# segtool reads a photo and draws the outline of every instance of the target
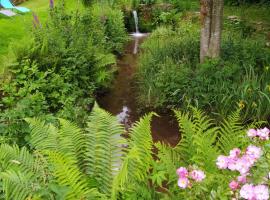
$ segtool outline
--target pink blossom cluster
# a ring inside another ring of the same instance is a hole
[[[219,169],[228,169],[232,171],[237,171],[242,175],[244,175],[248,173],[250,169],[254,164],[261,156],[262,155],[262,151],[260,147],[257,147],[253,145],[249,145],[251,146],[248,146],[245,152],[241,153],[241,151],[239,148],[235,148],[230,151],[230,155],[228,156],[221,155],[217,158],[216,165],[217,165]]]
[[[244,198],[242,199],[253,200],[268,200],[269,198],[269,190],[267,186],[265,185],[256,185],[256,186],[252,184],[244,184],[240,190],[240,197]]]
[[[230,189],[233,191],[240,189],[240,197],[244,198],[242,199],[253,200],[268,200],[269,198],[269,190],[267,186],[262,184],[256,186],[252,184],[248,184],[247,181],[246,176],[240,176],[237,178],[237,182],[236,180],[231,181],[229,185]],[[241,184],[245,184],[242,187],[241,186]],[[241,187],[241,189],[239,188]]]
[[[263,152],[261,148],[253,145],[249,145],[246,150],[242,152],[239,148],[235,148],[231,150],[229,156],[220,155],[217,159],[216,163],[219,169],[228,169],[232,171],[237,171],[241,174],[235,179],[237,180],[232,180],[229,184],[230,189],[233,191],[238,191],[241,198],[249,200],[269,200],[269,190],[267,186],[263,184],[257,185],[252,184],[248,182],[247,176],[250,175],[250,170],[257,160],[262,156]],[[253,137],[258,137],[262,140],[268,140],[269,134],[268,129],[264,128],[265,129],[257,129],[259,130],[251,129],[247,133],[250,138],[253,133]]]
[[[204,172],[200,170],[194,169],[193,170],[189,172],[186,167],[179,167],[176,172],[179,177],[178,181],[178,185],[179,187],[184,189],[192,186],[192,182],[190,181],[201,182],[205,179],[206,176]]]
[[[249,129],[247,132],[247,136],[251,138],[255,138],[257,137],[262,140],[269,140],[270,132],[270,130],[269,129],[265,127],[266,128],[258,129]]]

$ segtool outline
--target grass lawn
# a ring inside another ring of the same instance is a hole
[[[23,38],[28,35],[33,26],[32,23],[33,18],[32,13],[36,13],[41,21],[42,22],[46,21],[46,19],[48,15],[49,4],[49,0],[30,0],[20,5],[31,9],[32,12],[25,14],[19,14],[16,16],[9,18],[5,17],[1,15],[0,18],[0,74],[2,70],[3,71],[1,64],[1,57],[4,55],[8,53],[9,44],[13,41],[19,40]],[[79,0],[66,0],[67,6],[67,8],[74,9],[78,8],[79,6],[81,9],[81,5]]]

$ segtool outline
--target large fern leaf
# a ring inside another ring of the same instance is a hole
[[[50,124],[47,124],[43,121],[39,119],[35,118],[26,118],[28,119],[24,119],[28,122],[31,132],[30,133],[30,139],[29,141],[31,146],[35,149],[40,150],[38,151],[47,150],[55,150],[58,146],[59,145],[58,130],[57,128]]]
[[[32,174],[25,173],[19,172],[21,171],[8,170],[6,171],[1,173],[0,175],[2,182],[3,186],[3,190],[5,194],[5,198],[8,199],[24,200],[28,197],[33,195],[35,188],[31,186],[38,186],[29,180],[33,179],[32,178]]]
[[[218,146],[224,154],[226,154],[232,149],[236,147],[240,148],[245,145],[248,141],[246,135],[245,129],[241,123],[240,110],[234,112],[226,119],[224,121],[221,125],[221,129],[220,130],[217,144]]]
[[[86,152],[86,156],[88,163],[87,173],[96,179],[98,183],[98,187],[101,192],[107,194],[109,197],[111,193],[111,187],[113,179],[115,175],[118,171],[121,165],[121,161],[123,153],[123,148],[126,142],[121,136],[124,132],[123,128],[118,122],[116,117],[101,109],[96,103],[89,118],[88,124],[88,128],[86,130],[87,145]]]
[[[127,154],[125,157],[122,165],[118,175],[114,178],[112,198],[116,200],[118,192],[125,188],[127,184],[140,184],[140,182],[145,182],[149,180],[145,180],[149,171],[153,161],[152,154],[153,142],[151,134],[151,120],[154,113],[150,113],[142,118],[132,126],[130,133],[130,140],[128,145]]]
[[[63,119],[59,119],[60,123],[59,134],[59,142],[57,150],[75,161],[82,170],[84,170],[84,155],[86,146],[86,142],[85,137],[81,129],[74,124],[68,121]]]
[[[88,185],[87,179],[86,179],[80,171],[77,165],[73,163],[73,160],[69,160],[69,158],[62,154],[58,152],[51,151],[47,151],[46,154],[48,155],[48,159],[51,166],[53,170],[53,174],[56,179],[57,182],[60,186],[64,186],[68,187],[69,191],[67,195],[66,200],[85,199],[97,199],[102,196],[96,189],[91,189]]]
[[[1,168],[2,172],[0,174],[0,178],[3,184],[3,188],[2,189],[5,195],[6,199],[14,199],[18,200],[23,199],[23,200],[34,195],[37,191],[41,189],[41,185],[40,183],[44,182],[45,170],[43,164],[44,164],[39,158],[32,154],[24,147],[20,149],[18,146],[10,146],[6,144],[2,144],[0,147],[0,160]]]
[[[212,170],[216,170],[215,161],[218,154],[218,148],[214,145],[217,139],[218,127],[214,126],[210,119],[207,117],[200,111],[194,108],[192,109],[192,117],[190,117],[189,114],[182,113],[179,111],[175,111],[175,114],[178,120],[181,132],[182,138],[178,145],[176,147],[181,156],[183,161],[188,165],[194,164],[206,171],[211,172]]]

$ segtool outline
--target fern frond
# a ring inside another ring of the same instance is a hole
[[[2,144],[0,147],[0,160],[2,172],[3,171],[10,169],[17,169],[26,172],[32,172],[37,174],[41,172],[43,167],[39,165],[39,164],[33,155],[24,147],[20,149],[17,145],[11,146],[7,144]]]
[[[215,161],[218,154],[218,148],[214,145],[217,138],[218,128],[213,124],[211,120],[200,111],[194,108],[192,109],[193,118],[186,114],[182,113],[179,111],[175,111],[175,114],[178,120],[181,132],[182,138],[177,146],[175,147],[179,153],[182,159],[187,165],[191,165],[195,164],[202,169],[209,172],[216,170]]]
[[[30,145],[35,149],[40,150],[38,151],[47,150],[55,150],[58,146],[59,145],[58,132],[57,128],[50,124],[47,124],[43,121],[39,119],[35,118],[28,118],[26,119],[25,119],[27,123],[28,122],[31,132],[30,133]]]
[[[120,167],[123,154],[123,150],[126,140],[120,136],[124,133],[123,126],[119,124],[116,117],[101,109],[96,103],[89,118],[88,125],[86,132],[87,145],[86,154],[86,159],[88,162],[87,174],[88,174],[96,179],[98,183],[98,187],[101,192],[107,194],[109,197],[111,193],[111,187],[114,176],[118,173]]]
[[[6,171],[1,173],[0,175],[2,182],[3,186],[3,190],[5,194],[5,198],[8,199],[25,200],[27,197],[32,196],[35,192],[35,190],[39,189],[39,186],[35,183],[31,181],[33,174],[31,173],[23,173],[19,171],[9,170]]]
[[[63,119],[59,119],[60,125],[60,127],[58,131],[59,133],[59,142],[57,150],[67,156],[71,159],[72,158],[78,165],[79,166],[83,169],[84,161],[84,156],[86,145],[86,141],[84,136],[83,133],[79,127],[72,123],[68,121]]]
[[[103,68],[116,63],[115,60],[115,56],[112,54],[102,54],[100,53],[96,55],[96,59],[97,65],[99,68]]]
[[[166,169],[165,169],[169,176],[168,180],[172,180],[176,181],[176,177],[177,177],[175,172],[177,168],[179,168],[181,161],[181,157],[177,147],[171,147],[165,144],[159,143],[155,144],[155,146],[158,150],[158,154],[159,162],[163,164],[165,164],[164,165]]]
[[[99,193],[94,189],[89,189],[87,181],[77,166],[73,162],[73,160],[71,160],[67,157],[59,152],[47,151],[46,153],[48,156],[48,160],[50,165],[51,165],[54,176],[56,179],[57,183],[61,186],[67,186],[69,190],[69,191],[66,198],[67,200],[84,199],[94,199],[102,195]]]
[[[153,160],[152,156],[152,152],[153,142],[151,134],[151,120],[154,113],[150,113],[142,118],[132,126],[130,133],[130,140],[128,145],[127,154],[123,161],[119,174],[115,177],[113,185],[112,195],[112,199],[117,199],[117,194],[126,184],[130,184],[135,183],[139,184],[140,181],[148,181],[144,179],[146,178],[152,164]]]
[[[221,129],[220,130],[217,144],[218,146],[224,154],[226,154],[232,149],[236,147],[237,147],[241,148],[247,141],[246,133],[241,123],[240,110],[236,110],[238,111],[234,112],[226,119],[224,121],[221,125]]]

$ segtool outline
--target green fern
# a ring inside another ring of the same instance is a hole
[[[212,172],[217,170],[214,162],[218,155],[218,148],[214,145],[217,138],[218,128],[214,126],[210,119],[207,117],[200,111],[194,108],[192,110],[192,117],[189,116],[189,114],[182,113],[179,111],[175,111],[175,114],[178,120],[181,134],[182,138],[178,145],[176,147],[181,157],[183,162],[187,165],[192,165],[194,164],[203,169],[207,172]]]
[[[69,189],[69,191],[66,198],[67,200],[84,199],[95,199],[102,196],[98,191],[94,189],[90,189],[88,186],[87,180],[80,171],[77,165],[73,164],[73,160],[69,160],[67,156],[57,152],[49,151],[45,153],[47,153],[49,162],[53,169],[53,173],[55,178],[56,178],[57,182],[60,186],[67,186]]]
[[[87,174],[88,174],[96,179],[98,183],[98,187],[101,192],[106,194],[110,197],[113,178],[118,172],[121,165],[121,160],[124,153],[123,148],[126,142],[121,136],[124,132],[123,128],[118,122],[116,117],[99,108],[96,103],[89,118],[88,126],[85,134],[87,141],[86,155],[86,159],[88,163],[87,170]]]
[[[219,154],[228,152],[231,148],[244,146],[247,141],[245,132],[246,128],[241,125],[239,111],[235,112],[220,126],[215,125],[204,113],[194,108],[190,113],[175,111],[179,125],[182,138],[174,148],[161,143],[154,144],[151,135],[151,120],[154,113],[146,115],[133,125],[129,132],[129,137],[126,139],[121,136],[124,132],[123,126],[119,124],[116,117],[101,109],[95,104],[88,121],[86,130],[82,130],[72,123],[63,119],[59,119],[58,127],[37,119],[27,119],[31,130],[29,140],[30,151],[27,147],[22,147],[0,144],[0,189],[5,199],[23,200],[28,199],[45,199],[52,200],[62,195],[66,200],[89,199],[158,199],[163,195],[156,191],[157,187],[164,190],[164,195],[172,199],[186,198],[189,194],[184,191],[180,192],[176,185],[177,178],[175,171],[177,167],[195,165],[206,172],[207,179],[203,184],[212,190],[206,192],[204,188],[195,192],[194,199],[199,198],[206,199],[216,192],[221,191],[222,195],[226,196],[228,187],[222,187],[223,182],[228,182],[230,178],[220,173],[215,164],[215,160]],[[153,147],[158,148],[157,161],[153,157]],[[163,187],[164,182],[167,186]]]
[[[2,144],[0,147],[0,157],[1,169],[0,178],[3,184],[2,190],[4,191],[6,199],[15,199],[17,200],[24,199],[31,196],[36,192],[41,189],[41,185],[44,183],[45,171],[43,167],[43,162],[37,157],[35,157],[35,154],[32,154],[24,147],[20,149],[18,146],[10,146],[6,144]]]
[[[118,174],[114,180],[113,186],[112,199],[116,199],[119,192],[125,188],[130,184],[138,184],[147,182],[146,178],[149,172],[152,165],[153,159],[152,154],[153,142],[151,134],[151,120],[154,113],[150,113],[142,118],[134,124],[130,131],[130,139],[128,144],[127,153],[124,159],[120,170]]]
[[[240,110],[238,110],[230,115],[227,120],[226,118],[222,124],[221,123],[221,128],[219,134],[217,145],[221,150],[224,154],[226,154],[232,149],[236,147],[242,148],[248,141],[248,138],[246,137],[246,133],[245,129],[241,123]]]
[[[59,138],[58,151],[62,153],[67,157],[72,158],[83,171],[84,169],[84,163],[85,155],[84,157],[86,146],[86,140],[81,129],[74,124],[63,119],[59,119],[60,124],[59,133]]]
[[[25,119],[27,123],[28,122],[31,132],[30,133],[30,137],[29,142],[31,147],[39,151],[48,150],[54,150],[58,148],[59,142],[58,133],[58,129],[52,125],[51,124],[47,124],[39,119],[33,118],[28,118],[26,119]]]
[[[4,172],[3,171],[0,175],[2,180],[3,187],[2,185],[4,193],[5,191],[5,199],[10,200],[8,199],[24,200],[33,194],[35,189],[32,186],[36,185],[32,182],[31,181],[33,175],[31,172],[30,174],[24,173],[21,172],[16,170],[17,171],[12,170],[8,170]]]

